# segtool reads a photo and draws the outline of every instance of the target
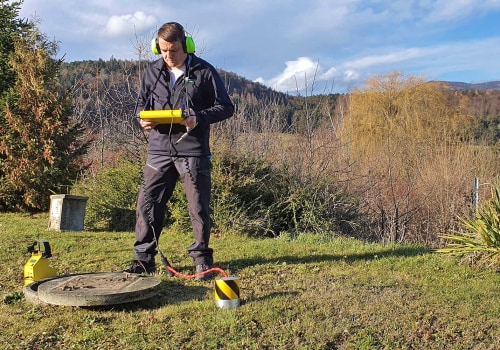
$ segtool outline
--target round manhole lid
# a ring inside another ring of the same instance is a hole
[[[40,301],[49,304],[69,306],[95,306],[121,304],[143,300],[150,298],[158,293],[158,288],[161,282],[158,278],[125,273],[95,273],[91,274],[74,275],[52,279],[39,284],[37,294]]]

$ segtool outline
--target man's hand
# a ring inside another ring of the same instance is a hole
[[[195,112],[190,108],[188,111],[190,115],[179,124],[186,126],[187,129],[190,130],[197,126],[197,122]]]
[[[151,121],[147,121],[142,119],[140,119],[140,124],[142,128],[149,131],[150,130],[154,129],[159,123]]]

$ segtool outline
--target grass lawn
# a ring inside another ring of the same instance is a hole
[[[118,272],[131,262],[134,237],[133,232],[56,232],[47,230],[48,215],[0,214],[0,262],[2,269],[0,277],[0,344],[2,349],[324,349],[500,349],[500,274],[461,266],[447,256],[435,254],[425,247],[410,245],[388,245],[370,244],[347,238],[325,240],[313,235],[303,235],[296,239],[254,239],[238,236],[212,237],[216,265],[240,280],[242,306],[236,309],[220,309],[215,305],[213,283],[160,276],[162,281],[159,295],[144,302],[97,308],[83,308],[33,304],[25,300],[23,293],[23,267],[29,256],[25,248],[37,239],[48,239],[53,253],[50,263],[59,273]],[[165,232],[160,241],[162,250],[175,268],[184,273],[194,273],[192,263],[185,252],[192,239],[191,235]]]

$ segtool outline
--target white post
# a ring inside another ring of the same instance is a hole
[[[474,186],[473,199],[473,203],[475,210],[478,210],[479,191],[479,179],[476,177],[474,180]]]

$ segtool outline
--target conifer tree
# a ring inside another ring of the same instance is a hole
[[[9,65],[9,56],[13,51],[15,38],[20,36],[32,25],[27,21],[18,18],[19,7],[22,2],[12,2],[8,0],[0,0],[0,86],[0,111],[2,110],[5,103],[4,99],[6,91],[14,85],[15,81],[15,73]],[[4,170],[3,162],[4,156],[0,151],[0,182],[2,181]],[[0,112],[0,122],[0,126],[5,125],[4,113]]]
[[[50,195],[56,193],[66,193],[82,167],[82,156],[86,153],[87,145],[82,139],[83,127],[72,122],[71,94],[67,91],[63,91],[58,76],[63,60],[54,58],[58,51],[57,43],[48,41],[44,35],[34,26],[24,34],[17,37],[8,63],[16,78],[14,85],[5,92],[3,104],[0,109],[3,120],[0,124],[0,165],[2,169],[0,176],[0,210],[5,211],[20,210],[34,212],[48,209]]]
[[[29,21],[18,18],[19,8],[22,2],[13,2],[6,0],[0,0],[0,83],[0,99],[5,91],[12,87],[15,81],[15,73],[8,64],[9,56],[13,51],[15,38],[20,36],[24,32],[29,29],[32,25]]]

